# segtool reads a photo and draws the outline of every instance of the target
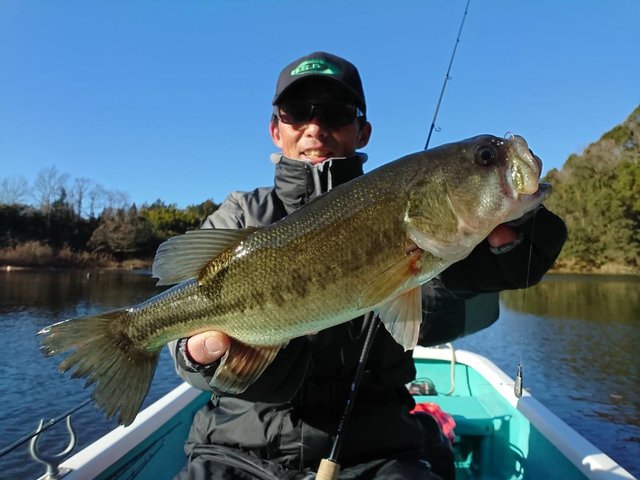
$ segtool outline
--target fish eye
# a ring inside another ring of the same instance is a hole
[[[480,146],[476,149],[475,156],[475,162],[482,166],[489,166],[494,164],[498,161],[499,157],[499,153],[497,148],[492,144],[485,144]]]

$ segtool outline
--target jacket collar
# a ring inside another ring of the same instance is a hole
[[[366,154],[357,153],[353,156],[348,158],[338,158],[330,159],[320,164],[314,164],[310,162],[290,159],[282,154],[273,154],[270,159],[276,164],[275,175],[275,192],[282,202],[288,214],[299,208],[313,198],[328,191],[332,188],[355,178],[363,174],[363,164],[367,158]]]

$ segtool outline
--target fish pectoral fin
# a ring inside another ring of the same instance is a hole
[[[189,231],[184,234],[170,238],[161,244],[158,249],[152,267],[152,276],[158,278],[158,285],[169,285],[179,283],[197,276],[205,265],[221,253],[238,244],[258,229],[256,228],[246,228],[244,229],[205,229]]]
[[[408,291],[386,303],[379,309],[378,314],[385,327],[399,344],[402,345],[405,351],[415,348],[418,341],[422,317],[422,288],[419,286]]]
[[[222,358],[220,363],[210,383],[211,386],[223,392],[234,394],[243,393],[250,385],[254,383],[257,379],[271,363],[284,345],[266,346],[255,346],[243,343],[232,338],[228,352]]]
[[[420,259],[423,252],[419,249],[408,253],[402,260],[396,263],[375,278],[364,290],[360,303],[360,308],[365,308],[372,307],[379,304],[396,293],[401,286],[408,280],[415,275],[420,272]]]

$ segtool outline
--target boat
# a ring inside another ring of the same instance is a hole
[[[624,480],[636,478],[565,423],[540,403],[525,388],[518,396],[513,392],[516,382],[484,356],[451,348],[415,348],[414,357],[417,372],[416,381],[409,386],[417,403],[449,413],[455,423],[453,441],[457,479],[505,480],[528,479],[564,479]],[[194,415],[210,398],[210,394],[196,389],[184,383],[141,412],[130,427],[118,427],[60,464],[58,477],[66,480],[103,479],[170,479],[182,469],[186,461],[183,446]]]

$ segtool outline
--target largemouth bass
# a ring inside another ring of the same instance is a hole
[[[59,323],[43,329],[42,350],[48,355],[74,350],[60,365],[61,372],[76,367],[73,376],[87,377],[87,385],[95,384],[93,398],[110,418],[120,411],[120,424],[130,424],[137,414],[150,385],[161,348],[166,342],[210,330],[222,331],[232,337],[231,347],[217,369],[211,384],[223,392],[240,393],[253,383],[289,340],[340,324],[373,310],[399,344],[408,350],[416,346],[422,317],[421,285],[451,265],[467,256],[497,225],[518,218],[541,203],[550,189],[539,181],[541,166],[520,135],[505,139],[484,135],[405,156],[334,189],[271,226],[238,230],[197,230],[169,239],[159,247],[152,270],[161,285],[178,284],[141,304],[132,307]]]

